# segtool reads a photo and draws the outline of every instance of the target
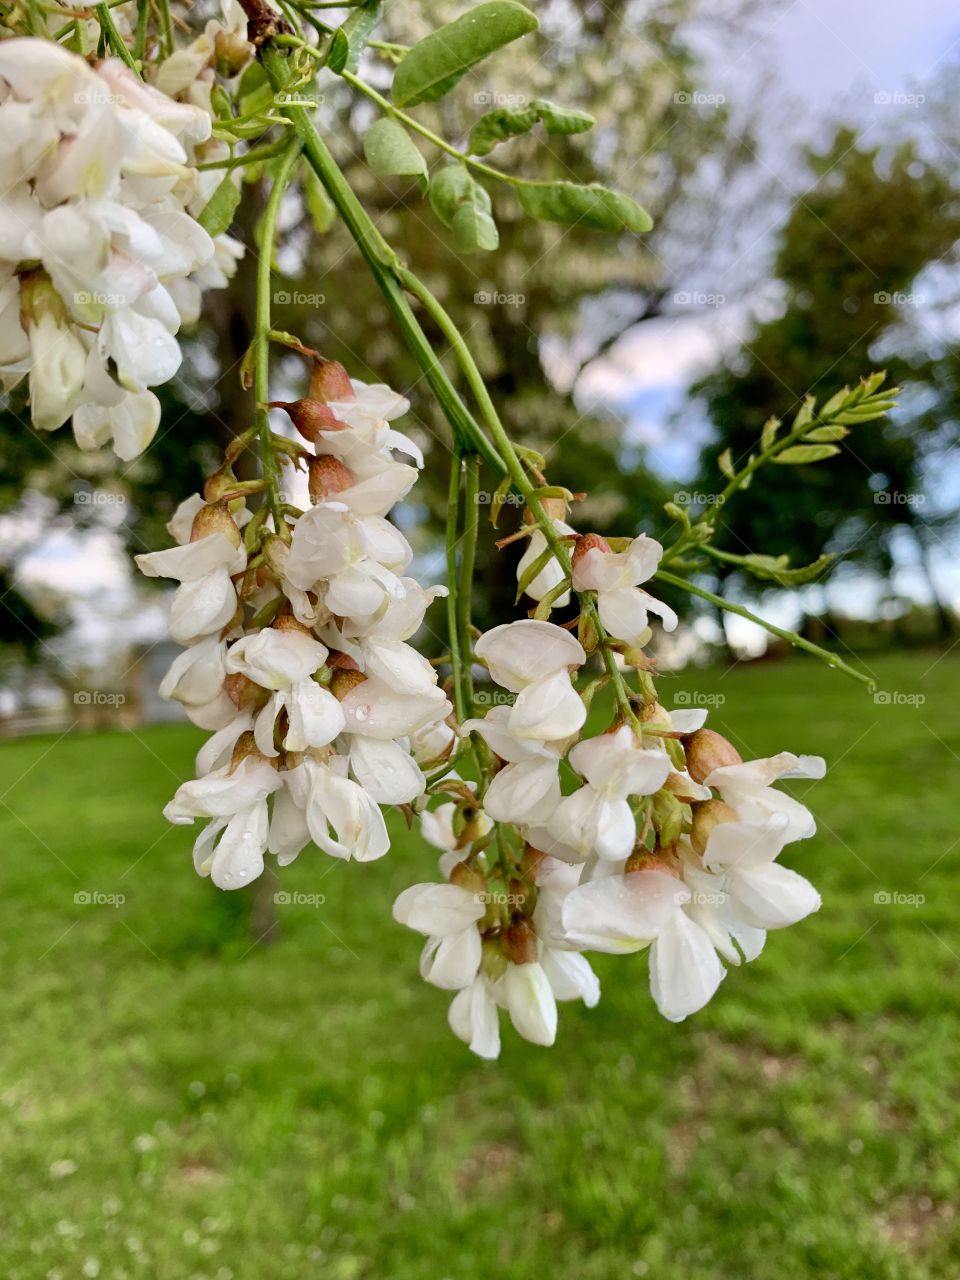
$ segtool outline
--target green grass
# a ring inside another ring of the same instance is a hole
[[[0,1273],[9,1280],[145,1277],[149,1280],[489,1280],[609,1280],[647,1275],[661,1280],[942,1279],[959,1273],[954,1217],[960,1184],[955,1102],[960,1056],[957,800],[960,778],[956,659],[918,655],[874,661],[882,690],[925,695],[924,705],[877,705],[862,688],[809,662],[687,674],[662,688],[727,697],[710,718],[750,756],[787,748],[824,753],[833,768],[809,797],[822,823],[816,839],[790,848],[788,861],[816,881],[825,896],[820,915],[771,938],[760,960],[727,978],[709,1009],[678,1027],[660,1020],[648,996],[645,957],[598,959],[605,995],[596,1011],[563,1005],[558,1045],[548,1052],[522,1043],[508,1030],[499,1064],[481,1064],[445,1029],[446,997],[417,979],[418,938],[390,921],[389,905],[400,887],[434,874],[434,855],[400,830],[391,856],[374,866],[341,865],[311,851],[282,873],[282,888],[325,897],[322,905],[281,906],[279,935],[271,945],[250,947],[248,895],[219,893],[190,868],[190,829],[165,827],[159,809],[190,766],[200,735],[187,728],[29,740],[0,746],[3,916],[0,1164],[3,1192]],[[926,895],[922,906],[875,903],[877,892]],[[80,892],[125,895],[120,906],[75,903]]]

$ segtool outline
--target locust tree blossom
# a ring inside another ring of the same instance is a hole
[[[0,380],[8,392],[26,377],[31,417],[37,428],[54,431],[72,416],[79,447],[92,449],[110,441],[119,457],[132,460],[150,443],[159,423],[159,403],[151,388],[172,378],[181,363],[178,329],[196,318],[199,276],[217,257],[217,245],[196,219],[211,193],[199,183],[191,155],[211,137],[211,113],[202,106],[175,101],[113,58],[94,66],[49,40],[23,38],[0,41],[0,173],[5,199],[0,221],[0,281],[4,281],[0,314]],[[225,282],[241,251],[234,241],[210,284]]]

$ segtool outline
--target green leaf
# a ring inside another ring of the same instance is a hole
[[[382,16],[383,0],[368,0],[355,8],[333,36],[328,57],[328,67],[338,75],[345,69],[356,73],[361,55],[374,29]]]
[[[472,181],[467,197],[458,206],[453,216],[452,225],[457,249],[462,252],[491,251],[497,249],[499,242],[498,230],[491,213],[491,204],[488,192]]]
[[[499,236],[491,212],[491,200],[486,190],[475,182],[464,166],[453,164],[441,169],[432,182],[430,188],[430,203],[440,221],[453,230],[457,249],[461,252],[490,251],[498,248]]]
[[[465,166],[455,163],[444,167],[434,176],[430,187],[429,200],[435,214],[444,225],[452,227],[455,214],[461,202],[468,198],[470,187],[474,184]]]
[[[816,428],[804,434],[803,439],[810,442],[829,442],[842,439],[851,433],[842,425],[828,425]]]
[[[470,154],[481,156],[488,154],[498,143],[529,132],[536,124],[542,122],[548,134],[572,134],[591,129],[596,121],[587,113],[563,108],[547,100],[536,99],[525,108],[499,108],[485,114],[471,129],[467,150]]]
[[[844,387],[836,393],[825,403],[820,412],[820,417],[825,419],[834,415],[851,395],[850,387]]]
[[[781,420],[772,415],[765,423],[762,429],[761,438],[761,450],[765,452],[772,446],[776,439],[777,433],[781,425]]]
[[[779,464],[795,465],[815,463],[835,455],[841,451],[835,445],[823,444],[821,445],[802,445],[791,447],[776,456],[771,460]]]
[[[803,403],[794,418],[793,425],[795,429],[805,425],[813,420],[813,415],[816,403],[815,398],[811,395],[807,395],[804,399]]]
[[[363,141],[365,155],[370,168],[378,177],[385,178],[393,176],[414,176],[426,179],[428,173],[426,160],[403,127],[394,120],[385,118],[377,121],[365,134]]]
[[[629,197],[595,184],[585,186],[567,182],[543,183],[522,182],[514,187],[525,213],[540,220],[610,232],[626,230],[636,233],[648,232],[654,224],[646,210]]]
[[[825,554],[809,565],[790,569],[789,558],[785,555],[775,557],[763,555],[747,555],[739,562],[755,576],[763,580],[772,581],[782,586],[798,586],[813,582],[823,574],[836,558],[834,554]]]
[[[736,475],[732,459],[732,451],[728,448],[721,453],[718,458],[718,465],[722,474],[731,479]]]
[[[499,48],[538,28],[536,15],[515,0],[492,0],[474,8],[464,15],[430,34],[408,51],[393,79],[392,96],[396,105],[405,107],[440,99],[463,78],[467,71]]]
[[[200,225],[213,237],[225,232],[230,226],[241,196],[240,188],[233,179],[231,174],[224,177],[203,209],[197,219]]]
[[[312,169],[307,168],[304,183],[304,193],[307,210],[317,233],[322,236],[331,228],[336,219],[336,210],[319,179]]]

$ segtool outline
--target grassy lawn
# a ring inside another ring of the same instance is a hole
[[[398,829],[394,852],[374,866],[342,865],[311,851],[283,872],[282,888],[323,900],[281,906],[273,943],[251,947],[248,895],[223,895],[192,873],[190,829],[165,827],[159,809],[190,767],[201,734],[183,727],[0,745],[3,914],[0,1065],[1,1273],[6,1280],[145,1277],[149,1280],[519,1280],[611,1280],[646,1275],[660,1280],[943,1279],[960,1274],[955,1216],[960,1187],[955,1094],[960,1073],[960,910],[958,657],[914,656],[873,660],[881,689],[926,700],[878,704],[859,686],[810,662],[684,675],[663,690],[726,697],[710,717],[749,756],[786,748],[825,754],[832,769],[810,798],[822,826],[815,840],[791,847],[787,861],[815,880],[825,897],[820,915],[776,936],[756,963],[729,976],[709,1009],[678,1027],[660,1020],[648,995],[645,957],[597,959],[605,996],[595,1011],[563,1005],[557,1047],[541,1051],[507,1032],[500,1064],[481,1064],[445,1028],[446,997],[417,979],[418,937],[391,923],[388,906],[402,886],[434,875],[434,855]],[[124,895],[122,904],[77,902],[76,894]],[[875,894],[925,895],[922,904],[875,901]]]

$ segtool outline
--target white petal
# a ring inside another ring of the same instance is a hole
[[[421,883],[404,890],[394,902],[393,917],[396,921],[424,934],[442,937],[458,934],[482,918],[486,911],[485,903],[467,889],[455,884]]]
[[[683,912],[678,912],[660,933],[650,948],[650,991],[661,1014],[670,1021],[678,1022],[705,1006],[713,996],[726,973],[705,932]]]
[[[289,724],[284,743],[286,750],[301,752],[310,747],[320,748],[331,743],[344,728],[345,720],[341,705],[334,695],[311,679],[304,679],[293,685],[286,697]]]
[[[358,783],[380,804],[408,804],[422,794],[425,788],[425,778],[417,764],[398,742],[381,740],[353,735],[350,746],[350,767]]]
[[[541,741],[555,741],[574,735],[586,721],[586,707],[572,685],[569,674],[564,670],[543,677],[529,684],[519,693],[510,713],[509,729],[516,737]]]
[[[581,999],[588,1008],[595,1007],[600,997],[600,986],[599,981],[585,957],[574,952],[546,948],[541,963],[557,1000],[568,1000]]]
[[[448,1022],[455,1035],[470,1046],[471,1051],[486,1059],[496,1059],[500,1052],[499,1019],[496,1005],[484,980],[478,977],[470,987],[460,992],[451,1003],[448,1014]]]
[[[218,888],[229,890],[241,888],[250,883],[262,873],[264,867],[263,856],[266,845],[268,829],[268,811],[266,802],[262,800],[246,810],[241,810],[230,819],[217,845],[211,864],[211,878]]]
[[[444,939],[437,938],[429,940],[425,946],[421,962],[421,975],[424,980],[439,988],[447,990],[460,990],[469,986],[475,978],[481,963],[482,947],[480,934],[474,925]]]
[[[537,823],[546,821],[560,801],[558,760],[537,758],[506,766],[495,775],[484,797],[484,806],[490,817],[499,822]]]
[[[555,998],[546,974],[539,962],[519,965],[510,963],[502,980],[505,1003],[514,1027],[522,1037],[532,1043],[548,1047],[554,1043],[557,1029],[557,1011]]]
[[[517,693],[545,675],[581,665],[587,658],[578,640],[568,632],[552,623],[525,619],[492,628],[479,638],[475,646],[475,655],[486,663],[493,679],[503,687]]]
[[[571,941],[584,948],[618,954],[624,954],[642,949],[653,941],[689,898],[689,891],[674,877],[665,872],[646,870],[592,881],[571,890],[563,909],[563,926]]]
[[[738,871],[728,879],[728,888],[739,914],[746,923],[760,929],[777,929],[792,925],[818,909],[821,904],[820,896],[812,884],[797,873],[776,863],[760,867],[752,867]]]

